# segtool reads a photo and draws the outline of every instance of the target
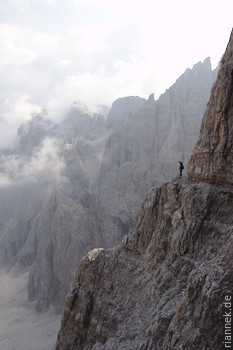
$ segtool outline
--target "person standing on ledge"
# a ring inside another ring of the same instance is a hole
[[[184,168],[184,166],[182,162],[180,160],[179,162],[179,167],[180,175],[180,179],[182,176],[182,172]]]

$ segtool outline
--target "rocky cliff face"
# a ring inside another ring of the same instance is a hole
[[[105,247],[105,242],[98,234],[98,226],[96,222],[94,213],[90,218],[90,211],[70,198],[63,192],[61,188],[57,187],[53,191],[51,195],[43,205],[39,215],[35,218],[33,229],[30,235],[34,254],[35,263],[30,273],[28,286],[29,292],[29,300],[37,300],[37,311],[45,310],[52,304],[56,310],[61,310],[63,301],[67,292],[67,287],[71,280],[74,269],[80,261],[83,255],[94,246],[101,244]],[[94,236],[93,234],[93,228],[97,228]]]
[[[107,118],[107,124],[108,128],[115,129],[116,129],[123,125],[134,118],[135,113],[145,104],[146,100],[142,98],[138,97],[131,96],[129,97],[119,98],[118,100],[114,101],[114,102],[110,111]]]
[[[77,271],[66,301],[63,318],[56,349],[61,350],[80,349],[84,350],[137,349],[221,349],[222,340],[222,316],[221,311],[224,294],[232,290],[232,260],[231,247],[233,239],[232,232],[233,217],[231,213],[233,208],[233,193],[231,188],[220,188],[205,184],[200,185],[178,181],[174,181],[157,189],[153,188],[149,193],[138,215],[130,234],[120,246],[111,250],[92,251],[84,258]]]
[[[47,195],[47,191],[51,191],[48,186],[41,187],[41,185],[28,183],[26,184],[17,184],[4,188],[0,188],[1,227],[0,234],[0,265],[8,268],[9,270],[12,266],[19,265],[22,267],[28,267],[34,262],[35,254],[34,240],[32,238],[32,234],[35,220]]]
[[[195,153],[190,165],[189,174],[191,180],[195,179],[208,180],[209,182],[196,183],[185,179],[174,180],[158,188],[152,188],[144,201],[128,236],[126,236],[120,246],[110,250],[97,249],[88,253],[78,268],[66,300],[62,323],[55,350],[98,350],[123,349],[158,350],[185,349],[189,350],[204,349],[221,349],[226,338],[224,336],[224,302],[226,296],[232,296],[233,284],[232,228],[233,222],[233,189],[228,184],[224,169],[219,167],[215,174],[222,184],[218,185],[211,184],[213,172],[206,172],[206,177],[199,176],[198,168],[205,169],[206,158]],[[206,112],[203,124],[208,121],[207,125],[214,130],[216,124],[225,126],[233,96],[233,91],[221,77],[226,67],[232,67],[233,57],[228,51],[233,44],[233,34],[223,58],[217,83],[218,93],[213,89],[208,108],[209,112],[213,110],[221,95],[227,96],[226,107],[220,116],[216,113],[214,118]],[[231,155],[231,135],[228,127],[221,129],[221,139],[225,140],[224,156],[227,160]],[[202,151],[210,154],[212,150],[212,143]],[[200,140],[204,139],[206,131],[202,125]]]
[[[200,136],[195,148],[194,153],[191,159],[189,167],[189,177],[196,181],[208,181],[214,183],[225,183],[232,184],[233,182],[232,172],[233,150],[233,93],[232,95],[233,87],[233,39],[231,37],[225,53],[222,59],[217,80],[213,87],[210,100],[205,114],[202,123]]]

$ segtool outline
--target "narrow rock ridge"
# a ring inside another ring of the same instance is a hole
[[[195,147],[193,156],[191,158],[188,173],[189,178],[194,181],[206,181],[212,183],[222,183],[233,184],[232,168],[233,160],[233,30],[232,32],[225,53],[222,59],[218,75],[217,80],[212,89],[210,98],[202,123],[199,139]]]

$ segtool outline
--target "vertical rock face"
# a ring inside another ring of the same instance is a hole
[[[107,122],[108,129],[109,128],[114,128],[112,129],[118,128],[127,122],[134,117],[134,114],[143,106],[146,101],[145,99],[138,97],[131,96],[129,97],[120,98],[114,102],[110,111],[108,115]]]
[[[46,196],[46,190],[49,191],[49,188],[45,186],[44,187],[28,184],[19,186],[15,185],[5,189],[0,190],[1,221],[0,242],[0,265],[6,266],[9,268],[14,265],[18,264],[24,267],[29,266],[33,263],[35,256],[33,239],[31,236],[34,219],[37,215]],[[30,190],[30,196],[27,195]]]
[[[200,135],[190,162],[188,174],[190,179],[196,181],[206,181],[214,183],[225,183],[232,184],[233,182],[232,170],[233,158],[233,33],[232,31],[227,48],[221,62],[217,80],[212,89],[211,96],[202,123]]]
[[[50,197],[44,204],[34,223],[31,234],[35,243],[33,245],[34,249],[35,263],[30,273],[28,287],[30,300],[37,300],[36,311],[42,311],[47,309],[52,304],[57,311],[61,310],[68,286],[72,277],[72,273],[84,254],[96,245],[101,245],[105,246],[105,243],[98,234],[98,227],[96,223],[94,215],[90,215],[90,211],[66,196],[60,188],[55,188]],[[95,235],[93,235],[93,228],[95,228]]]

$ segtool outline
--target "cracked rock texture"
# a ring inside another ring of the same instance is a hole
[[[195,184],[179,180],[175,180],[157,189],[153,188],[148,194],[140,210],[129,235],[124,240],[120,246],[110,250],[99,251],[94,260],[85,257],[78,268],[66,301],[61,328],[58,338],[56,350],[85,350],[138,349],[142,350],[151,349],[220,349],[222,342],[222,309],[223,295],[233,289],[233,261],[232,252],[233,236],[232,232],[233,218],[233,189],[226,187],[217,187],[206,184]]]
[[[211,95],[202,123],[200,135],[190,162],[189,169],[189,178],[196,181],[208,181],[214,183],[225,183],[232,184],[233,182],[232,170],[233,156],[233,33],[232,33],[224,55],[222,59],[217,79],[212,89]]]

